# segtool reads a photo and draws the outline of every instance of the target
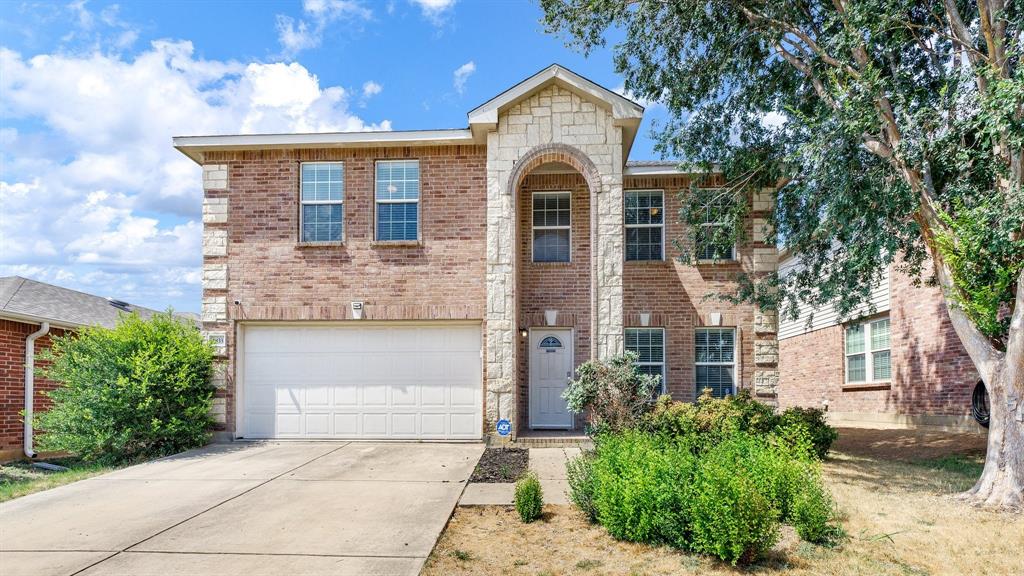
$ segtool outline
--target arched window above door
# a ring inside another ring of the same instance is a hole
[[[556,337],[552,336],[548,336],[543,338],[539,345],[540,349],[547,349],[562,348],[563,346],[561,341]]]

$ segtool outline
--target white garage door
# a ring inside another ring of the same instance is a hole
[[[482,431],[481,329],[479,325],[448,325],[412,326],[404,324],[333,326],[248,326],[244,327],[242,381],[243,435],[247,438],[459,439],[479,439]]]

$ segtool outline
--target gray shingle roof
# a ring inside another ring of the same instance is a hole
[[[8,314],[40,320],[45,320],[71,326],[96,325],[112,328],[116,326],[119,314],[126,312],[135,312],[145,319],[158,312],[151,309],[128,304],[123,308],[116,307],[106,298],[77,291],[16,276],[0,277],[0,316]]]

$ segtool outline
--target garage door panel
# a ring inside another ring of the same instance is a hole
[[[479,438],[482,431],[481,333],[479,326],[457,325],[410,326],[412,325],[329,326],[245,326],[243,346],[243,431],[249,437],[424,438]]]

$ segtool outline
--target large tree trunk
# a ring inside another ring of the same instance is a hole
[[[947,300],[953,325],[982,376],[989,394],[990,410],[986,460],[982,475],[972,489],[961,495],[962,499],[984,506],[1019,510],[1024,508],[1024,271],[1017,281],[1015,306],[1012,317],[1006,351],[1002,353],[981,350],[981,343],[976,340],[976,331],[966,330],[963,324],[966,319],[954,302]]]
[[[1024,505],[1024,412],[1019,391],[1024,388],[1022,380],[1023,370],[1004,365],[986,382],[990,403],[990,423],[988,433],[986,461],[982,475],[972,489],[961,495],[962,499],[988,507],[1021,509]]]

